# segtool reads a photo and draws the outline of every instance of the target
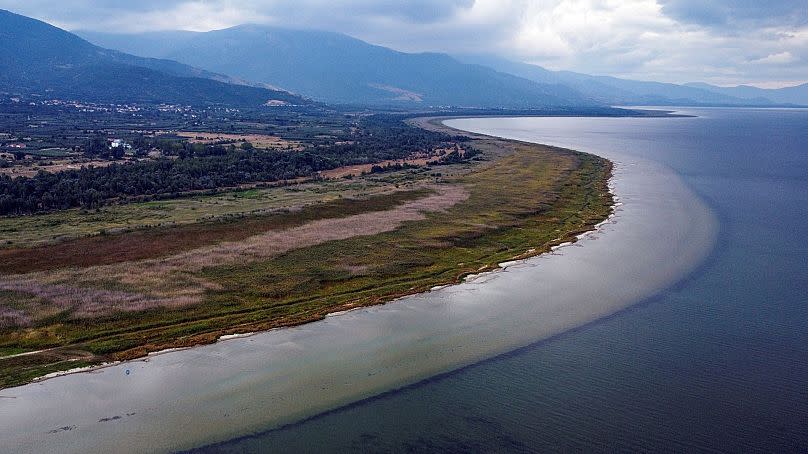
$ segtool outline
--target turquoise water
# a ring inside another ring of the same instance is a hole
[[[674,169],[709,205],[719,220],[719,238],[707,261],[674,286],[625,310],[533,345],[281,428],[202,448],[202,452],[327,451],[472,451],[523,452],[571,450],[622,451],[788,452],[808,450],[808,110],[686,109],[698,118],[656,119],[541,118],[453,120],[452,127],[590,151],[617,152],[659,162]]]

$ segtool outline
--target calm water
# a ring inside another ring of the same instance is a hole
[[[717,240],[718,221],[702,200],[669,168],[644,158],[599,150],[617,164],[610,184],[620,203],[613,216],[594,233],[583,234],[575,244],[558,247],[553,253],[514,263],[499,271],[480,275],[461,284],[403,298],[392,304],[361,309],[295,328],[280,329],[200,347],[172,352],[6,390],[0,394],[0,445],[4,452],[167,452],[203,446],[277,428],[509,352],[609,316],[675,284],[705,260]],[[310,448],[328,449],[331,442],[312,438]]]
[[[750,451],[808,451],[808,110],[687,109],[699,118],[661,119],[554,118],[454,120],[450,125],[480,132],[598,152],[617,152],[661,162],[674,169],[710,206],[720,220],[720,237],[707,262],[673,287],[648,300],[606,318],[496,358],[279,429],[202,449],[213,452],[300,451],[467,451],[640,450],[745,452]]]

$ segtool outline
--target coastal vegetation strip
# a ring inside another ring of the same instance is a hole
[[[260,239],[267,232],[276,231],[282,234],[289,229],[301,226],[311,221],[346,217],[370,211],[381,211],[393,208],[402,203],[425,196],[432,191],[424,188],[376,194],[362,199],[350,198],[337,198],[331,201],[279,209],[273,212],[245,214],[241,213],[207,221],[182,224],[167,223],[164,228],[144,228],[117,234],[98,234],[59,242],[45,247],[0,249],[0,272],[12,274],[52,270],[69,267],[87,267],[169,256],[193,249],[218,244]],[[300,200],[305,200],[302,194]]]
[[[430,169],[406,169],[388,174],[363,176],[378,193],[311,204],[311,198],[293,210],[244,215],[234,219],[160,227],[81,238],[36,247],[3,251],[18,265],[0,270],[0,350],[15,353],[48,349],[42,353],[0,358],[0,387],[14,386],[55,370],[75,368],[75,363],[90,364],[137,357],[152,351],[215,341],[219,336],[310,322],[336,311],[381,303],[439,285],[458,282],[466,275],[495,268],[497,263],[546,251],[550,246],[570,239],[608,217],[613,202],[607,188],[611,163],[595,156],[549,147],[475,135],[469,146],[481,153],[481,159]]]
[[[285,185],[233,189],[214,194],[198,194],[181,198],[103,206],[92,210],[80,209],[64,210],[32,216],[14,216],[0,217],[0,256],[7,258],[24,252],[20,250],[81,238],[138,231],[168,233],[170,229],[193,224],[198,231],[207,231],[213,222],[233,222],[298,210],[305,206],[316,206],[342,199],[362,199],[397,191],[391,175],[376,175],[372,177],[357,179],[334,179],[323,181],[292,182]],[[399,189],[414,188],[417,182],[413,177],[399,181]],[[417,180],[428,179],[427,174]]]

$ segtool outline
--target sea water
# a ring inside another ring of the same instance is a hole
[[[460,129],[568,147],[600,154],[615,152],[667,164],[707,202],[719,220],[719,239],[706,261],[678,283],[626,310],[555,337],[451,373],[277,430],[242,438],[202,450],[216,452],[289,450],[294,451],[369,451],[464,452],[628,451],[791,452],[808,450],[808,109],[683,109],[678,112],[697,117],[672,119],[592,118],[495,118],[454,120],[446,123]]]
[[[9,451],[166,451],[204,446],[203,451],[529,451],[569,449],[700,450],[788,449],[805,448],[807,354],[806,249],[806,110],[688,110],[696,118],[540,118],[455,120],[449,125],[512,138],[570,147],[605,156],[618,163],[612,185],[622,204],[609,224],[573,245],[460,285],[325,319],[321,322],[231,340],[2,391],[0,405],[0,445]]]

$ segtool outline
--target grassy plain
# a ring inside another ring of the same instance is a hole
[[[0,351],[0,387],[15,386],[48,372],[112,360],[138,357],[155,350],[212,342],[222,335],[293,325],[320,319],[331,312],[380,303],[443,284],[459,282],[465,275],[495,268],[499,262],[537,254],[590,228],[608,215],[612,201],[606,185],[611,169],[609,162],[591,155],[537,145],[476,136],[470,144],[481,151],[482,159],[467,163],[402,171],[292,187],[251,190],[179,200],[109,207],[98,213],[67,212],[0,220],[0,233],[28,240],[34,247],[10,247],[0,252],[5,265],[0,267]],[[443,128],[435,124],[422,123],[424,127]],[[20,356],[19,352],[47,351]]]
[[[96,210],[88,211],[76,209],[30,216],[0,217],[0,249],[27,248],[66,241],[78,238],[146,229],[159,228],[271,214],[280,211],[298,209],[303,206],[314,205],[344,198],[362,198],[395,190],[388,175],[381,175],[357,180],[332,180],[314,183],[302,183],[276,187],[235,190],[213,195],[199,195],[176,199],[104,206]],[[400,181],[402,185],[414,185],[413,178]]]
[[[244,142],[248,142],[257,148],[297,151],[302,149],[300,142],[286,140],[277,136],[262,134],[236,134],[216,133],[194,132],[179,132],[176,136],[187,138],[193,143],[202,143],[206,144],[223,143],[233,143],[238,144]]]

